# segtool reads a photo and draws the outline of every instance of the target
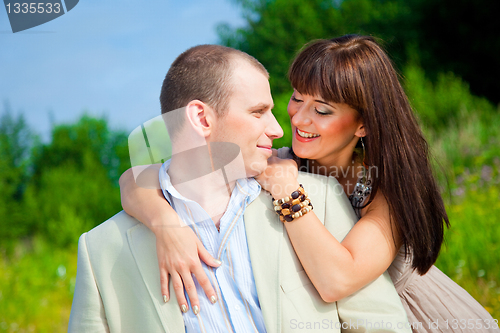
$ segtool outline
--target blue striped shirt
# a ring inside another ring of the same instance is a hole
[[[193,276],[200,303],[200,313],[195,316],[189,303],[190,311],[183,314],[184,321],[187,333],[235,332],[239,333],[256,332],[265,332],[264,320],[258,299],[250,259],[243,218],[244,209],[260,194],[261,187],[253,178],[237,180],[226,211],[220,220],[220,233],[217,229],[213,221],[203,208],[197,203],[182,196],[173,186],[167,173],[171,160],[164,162],[160,170],[160,183],[164,196],[170,203],[184,223],[191,227],[208,251],[213,257],[222,261],[222,265],[217,268],[208,267],[202,260],[203,268],[215,289],[218,299],[217,303],[212,304],[197,281]]]

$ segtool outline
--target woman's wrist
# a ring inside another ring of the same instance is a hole
[[[298,181],[295,179],[287,181],[285,181],[276,183],[272,185],[270,192],[274,199],[280,199],[291,195],[291,193],[298,189],[299,185]]]
[[[160,216],[149,219],[149,223],[145,223],[154,234],[163,233],[164,233],[167,228],[178,228],[186,226],[186,225],[177,215],[173,217],[168,219],[164,216]]]

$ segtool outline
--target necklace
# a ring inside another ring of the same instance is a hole
[[[359,178],[352,193],[349,197],[352,206],[359,219],[360,217],[360,212],[367,200],[372,190],[371,181],[368,177],[364,167],[363,177]]]

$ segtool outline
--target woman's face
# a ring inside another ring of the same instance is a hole
[[[291,120],[293,136],[292,143],[292,147],[294,152],[298,157],[315,160],[321,165],[330,166],[341,166],[339,165],[351,162],[354,148],[360,136],[365,135],[361,117],[357,111],[346,104],[342,104],[327,102],[319,96],[306,95],[294,90],[289,102],[287,110]]]

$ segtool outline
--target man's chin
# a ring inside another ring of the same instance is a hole
[[[267,167],[267,161],[265,162],[253,163],[250,167],[246,169],[247,178],[256,177],[264,172]]]

